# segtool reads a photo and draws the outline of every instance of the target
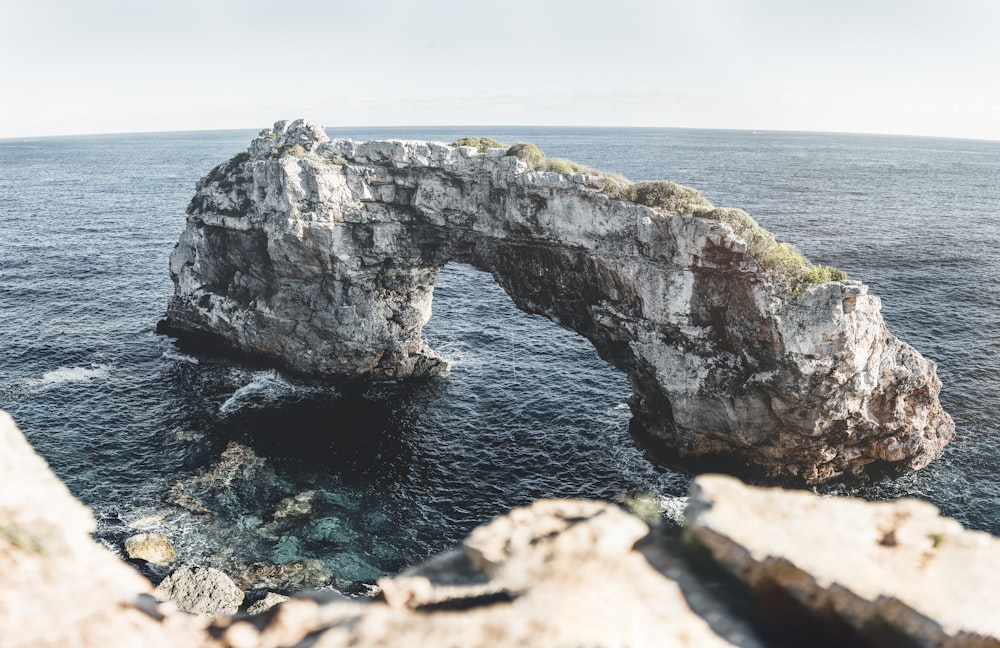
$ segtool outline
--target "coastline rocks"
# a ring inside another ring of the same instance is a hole
[[[648,528],[641,520],[610,504],[585,501],[542,501],[514,510],[473,531],[461,547],[380,582],[381,595],[374,599],[347,599],[332,590],[300,593],[252,619],[181,614],[173,604],[155,602],[148,582],[89,537],[95,521],[54,476],[5,414],[0,415],[0,591],[0,646],[246,648],[305,645],[341,647],[433,645],[438,646],[771,646],[1000,646],[1000,620],[994,612],[1000,596],[1000,539],[965,529],[924,503],[906,500],[885,504],[743,485],[730,477],[700,476],[693,483],[686,536]],[[160,586],[198,613],[234,612],[244,596],[225,576],[185,564]],[[277,600],[268,594],[261,607]]]
[[[142,560],[155,565],[166,566],[176,561],[177,557],[176,551],[170,542],[164,535],[157,533],[144,533],[129,537],[124,542],[124,549],[129,559]]]
[[[203,641],[203,621],[157,607],[149,596],[152,585],[110,552],[93,541],[90,535],[96,526],[90,511],[77,501],[36,454],[8,415],[0,411],[0,527],[0,646],[7,648],[50,646],[90,648],[173,647],[197,646]]]
[[[838,620],[875,645],[948,646],[1000,646],[1000,617],[997,613],[1000,590],[1000,540],[982,532],[964,530],[957,521],[942,517],[934,506],[917,500],[871,503],[845,498],[821,498],[812,493],[747,487],[729,476],[700,476],[692,486],[692,502],[687,514],[691,534],[710,550],[712,557],[748,585],[762,602],[783,598],[794,603],[800,617],[803,610],[813,617],[801,631],[815,634],[817,621],[833,627]],[[775,624],[786,623],[796,615],[776,613]]]
[[[191,565],[182,565],[163,580],[152,593],[158,600],[174,602],[182,611],[211,616],[232,615],[237,612],[244,599],[244,593],[226,574],[214,568]]]
[[[308,637],[323,646],[461,646],[465,647],[564,646],[761,646],[746,627],[719,610],[711,622],[694,611],[679,583],[664,576],[637,544],[650,531],[643,522],[612,505],[597,502],[544,500],[513,511],[474,531],[461,549],[443,554],[394,578],[380,580],[382,600],[363,602],[297,597],[279,605],[257,623],[221,620],[215,631],[232,646],[296,645]]]
[[[219,459],[209,470],[202,474],[193,476],[179,482],[173,486],[167,498],[169,502],[196,513],[207,514],[227,512],[237,500],[256,497],[261,483],[267,483],[271,474],[266,461],[256,455],[251,448],[235,442],[229,442]]]
[[[633,433],[654,453],[814,482],[879,464],[914,470],[929,463],[954,435],[954,424],[938,403],[940,384],[934,365],[888,332],[880,314],[880,301],[859,281],[830,282],[795,296],[773,286],[758,269],[743,240],[722,222],[654,209],[614,198],[590,185],[589,175],[533,171],[517,157],[431,142],[328,140],[321,127],[302,121],[278,123],[200,181],[169,268],[176,291],[157,330],[264,361],[301,375],[333,379],[393,379],[439,375],[447,366],[422,340],[421,329],[430,317],[434,283],[447,262],[466,263],[492,274],[521,310],[542,315],[590,340],[600,357],[627,374],[632,388]]]
[[[320,560],[316,559],[293,560],[282,564],[256,562],[239,569],[232,578],[239,588],[246,590],[253,589],[272,589],[287,593],[304,589],[328,585],[335,575]]]

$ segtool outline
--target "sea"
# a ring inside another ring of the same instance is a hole
[[[116,552],[127,535],[154,530],[170,537],[182,560],[237,571],[251,564],[308,564],[319,568],[321,584],[354,589],[456,545],[471,529],[514,507],[539,498],[656,499],[667,514],[681,510],[691,474],[650,463],[629,436],[626,377],[601,361],[587,341],[543,318],[520,312],[489,275],[463,265],[446,265],[436,287],[425,338],[452,364],[449,374],[431,381],[331,386],[295,380],[272,369],[187,352],[154,331],[173,291],[167,266],[197,180],[219,163],[248,146],[253,130],[0,139],[0,402],[71,491],[95,512],[98,539]],[[956,421],[957,435],[938,460],[918,472],[826,485],[820,492],[879,500],[914,497],[929,501],[970,528],[1000,533],[1000,142],[873,135],[706,130],[516,127],[328,128],[331,138],[452,140],[471,135],[536,143],[544,152],[636,179],[668,179],[697,188],[716,205],[742,208],[816,262],[840,267],[880,296],[889,330],[938,363],[943,405]],[[179,484],[203,484],[214,478],[211,513],[197,513],[172,503]]]

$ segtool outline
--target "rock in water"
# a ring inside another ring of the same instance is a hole
[[[957,521],[942,517],[933,505],[915,500],[875,503],[845,498],[822,498],[811,493],[749,487],[728,476],[700,476],[694,481],[687,517],[691,533],[708,548],[714,558],[747,583],[766,608],[778,590],[814,616],[800,624],[800,641],[828,631],[818,624],[840,621],[876,645],[951,646],[1000,646],[1000,615],[996,614],[1000,593],[1000,540],[984,533],[964,530]],[[791,626],[802,611],[793,609],[775,613],[774,627]]]
[[[154,596],[160,600],[171,600],[182,610],[194,613],[215,616],[235,614],[244,599],[244,594],[226,574],[214,568],[191,565],[183,565],[164,579],[154,591]]]
[[[250,149],[212,170],[199,184],[188,209],[187,224],[169,264],[176,291],[159,330],[225,347],[305,375],[335,378],[398,378],[441,374],[446,364],[421,340],[421,328],[430,318],[432,291],[440,269],[453,260],[490,272],[523,311],[541,314],[589,339],[603,359],[628,374],[632,389],[633,429],[652,450],[682,457],[722,458],[772,474],[818,481],[877,462],[914,470],[927,464],[954,435],[954,424],[938,403],[940,384],[934,365],[888,332],[880,314],[880,301],[858,282],[833,280],[796,295],[770,281],[729,224],[621,200],[600,189],[595,175],[536,172],[515,156],[431,142],[329,140],[320,126],[301,121],[278,123],[251,142]]]
[[[253,615],[260,614],[270,609],[279,604],[289,600],[289,597],[284,595],[273,592],[268,592],[263,598],[255,602],[247,608],[247,615]]]
[[[158,533],[145,533],[132,536],[125,540],[124,547],[129,558],[145,561],[157,565],[168,565],[174,562],[177,558],[174,548],[167,538],[163,535]]]

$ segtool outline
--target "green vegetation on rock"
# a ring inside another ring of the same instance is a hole
[[[450,146],[470,146],[475,148],[480,152],[484,152],[492,148],[508,148],[506,145],[492,138],[486,137],[465,137],[452,142]]]
[[[747,251],[755,260],[760,271],[775,284],[796,295],[800,294],[812,286],[833,281],[842,281],[848,278],[846,273],[836,268],[815,265],[788,243],[779,243],[771,232],[765,229],[744,210],[731,208],[717,208],[695,189],[669,181],[659,180],[634,183],[619,175],[604,172],[561,158],[546,158],[543,152],[532,143],[518,143],[508,148],[507,155],[517,156],[532,170],[554,172],[564,174],[581,173],[589,176],[588,185],[613,197],[649,207],[668,213],[682,214],[724,222],[734,229],[735,234],[747,243]]]

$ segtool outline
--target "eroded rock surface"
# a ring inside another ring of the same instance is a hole
[[[0,647],[123,648],[135,646],[168,647],[196,646],[201,644],[203,623],[192,617],[164,614],[151,599],[152,585],[89,537],[96,526],[90,511],[78,502],[35,453],[7,414],[0,411],[0,554]]]
[[[641,520],[609,504],[586,501],[542,501],[513,511],[474,531],[459,550],[447,553],[393,578],[380,580],[383,600],[372,602],[296,598],[280,604],[262,621],[220,621],[219,635],[233,646],[295,645],[309,638],[317,646],[452,646],[469,648],[539,646],[760,646],[748,628],[705,600],[697,612],[688,598],[690,592],[658,570],[639,543],[650,530]]]
[[[158,600],[175,602],[182,611],[211,616],[232,615],[236,613],[244,599],[244,592],[223,572],[215,568],[192,565],[183,565],[166,577],[154,590],[154,595]]]
[[[812,493],[747,487],[729,476],[700,476],[694,484],[687,515],[692,534],[709,549],[715,559],[747,583],[758,597],[774,599],[778,590],[819,620],[839,620],[876,645],[1000,647],[1000,577],[1000,540],[984,533],[964,530],[957,521],[942,517],[932,504],[910,499],[889,503],[871,503],[845,498],[821,498]],[[811,620],[807,630],[814,633],[822,629]],[[773,621],[783,623],[794,614]]]
[[[433,142],[329,140],[319,125],[281,121],[201,181],[188,210],[187,224],[169,264],[176,291],[160,330],[230,348],[305,375],[332,378],[395,378],[436,375],[446,364],[421,340],[421,328],[430,318],[433,286],[442,266],[453,260],[490,272],[523,311],[541,314],[591,340],[600,356],[629,375],[634,428],[654,450],[683,457],[728,456],[772,474],[820,480],[879,461],[915,470],[933,459],[953,434],[953,424],[938,402],[939,384],[934,365],[888,332],[880,315],[880,303],[862,283],[846,281],[823,284],[797,297],[775,288],[758,271],[745,243],[724,223],[662,211],[616,199],[592,187],[592,176],[534,171],[499,148],[483,153]]]

